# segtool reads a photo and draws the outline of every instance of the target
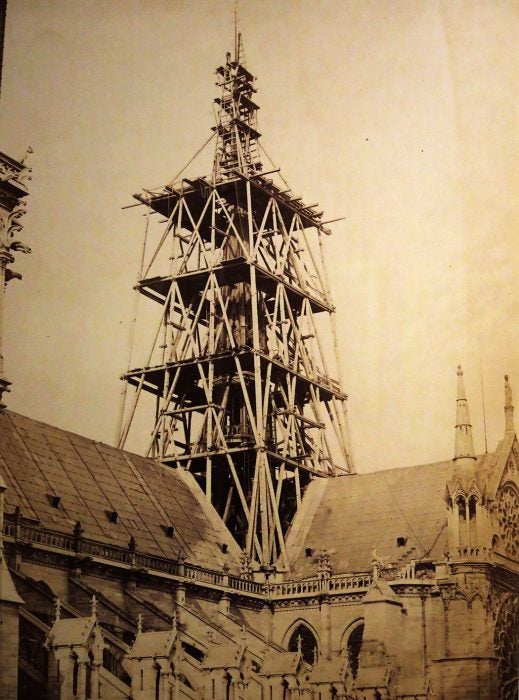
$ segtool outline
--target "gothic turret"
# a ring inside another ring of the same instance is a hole
[[[458,375],[456,409],[455,444],[454,460],[474,460],[475,456],[472,433],[472,427],[470,420],[468,405],[465,390],[461,365],[458,365],[457,376]]]
[[[447,483],[446,499],[448,507],[448,518],[449,548],[451,552],[463,553],[468,545],[475,545],[477,541],[476,510],[481,502],[482,496],[476,478],[476,461],[468,405],[465,390],[461,365],[457,367],[457,388],[454,463],[455,467],[452,480]]]

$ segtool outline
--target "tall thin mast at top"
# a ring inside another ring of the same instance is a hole
[[[254,85],[256,78],[244,67],[242,38],[235,25],[235,54],[233,60],[230,53],[226,53],[226,62],[216,70],[219,80],[220,96],[215,99],[217,107],[217,123],[214,129],[217,135],[217,139],[213,170],[213,181],[216,182],[234,177],[238,173],[251,176],[262,170],[259,152],[259,142],[260,134],[258,130],[257,117],[258,105],[251,99],[256,92]]]

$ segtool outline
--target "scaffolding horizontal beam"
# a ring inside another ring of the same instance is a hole
[[[236,376],[235,356],[239,358],[244,372],[252,372],[254,368],[253,360],[255,353],[260,357],[262,377],[266,376],[267,367],[270,362],[273,366],[271,377],[273,381],[279,380],[287,374],[296,378],[297,382],[295,389],[297,397],[304,402],[310,400],[308,395],[311,385],[320,391],[320,401],[328,401],[334,398],[341,400],[347,400],[347,395],[343,393],[335,380],[320,376],[310,377],[277,359],[259,350],[255,351],[246,345],[234,350],[210,354],[200,357],[183,359],[149,367],[130,370],[122,377],[133,385],[138,387],[143,376],[145,380],[145,389],[156,395],[162,395],[167,372],[173,370],[180,369],[181,373],[178,382],[184,392],[189,393],[193,403],[203,404],[204,391],[198,384],[200,377],[199,366],[206,377],[209,363],[213,363],[215,376]]]
[[[232,177],[217,183],[212,183],[202,177],[187,181],[187,187],[183,184],[178,188],[166,187],[161,192],[134,195],[135,198],[166,218],[170,216],[178,200],[184,199],[190,211],[194,221],[198,222],[198,230],[203,240],[210,240],[211,224],[225,230],[228,221],[227,217],[220,212],[216,212],[216,221],[212,224],[209,210],[200,222],[200,218],[210,192],[215,188],[222,200],[234,205],[245,206],[247,182],[251,185],[251,201],[253,218],[259,228],[260,220],[270,199],[274,198],[278,204],[285,228],[289,231],[292,218],[296,213],[300,218],[303,228],[317,228],[328,235],[332,232],[321,221],[322,212],[313,212],[312,207],[299,200],[294,201],[290,194],[290,190],[282,190],[270,180],[264,177],[269,173],[256,173],[250,177],[238,171],[233,171]],[[192,224],[186,219],[183,225],[187,230],[192,230]]]
[[[241,282],[250,283],[250,267],[255,266],[257,288],[268,296],[273,297],[279,284],[284,286],[291,304],[295,309],[301,306],[303,299],[308,299],[313,313],[326,312],[333,312],[333,307],[326,299],[324,295],[318,297],[316,289],[312,293],[293,284],[281,275],[277,275],[257,263],[248,262],[242,256],[231,260],[227,260],[209,269],[201,269],[177,275],[167,276],[162,277],[158,276],[140,280],[136,287],[141,293],[159,303],[164,303],[172,283],[176,282],[183,299],[187,303],[197,293],[204,288],[210,273],[214,274],[220,287],[233,285]]]

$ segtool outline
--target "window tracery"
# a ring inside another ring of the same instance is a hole
[[[496,622],[494,637],[494,646],[498,660],[498,700],[516,700],[518,696],[519,685],[518,681],[519,667],[519,637],[516,632],[519,627],[519,597],[511,595],[503,600]]]
[[[519,497],[516,490],[509,484],[502,489],[498,503],[498,521],[500,530],[501,542],[505,552],[509,556],[514,557],[518,555],[519,539]]]

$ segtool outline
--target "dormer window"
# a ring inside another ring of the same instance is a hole
[[[60,508],[61,498],[59,495],[53,494],[48,494],[47,497],[51,506],[54,508]]]

